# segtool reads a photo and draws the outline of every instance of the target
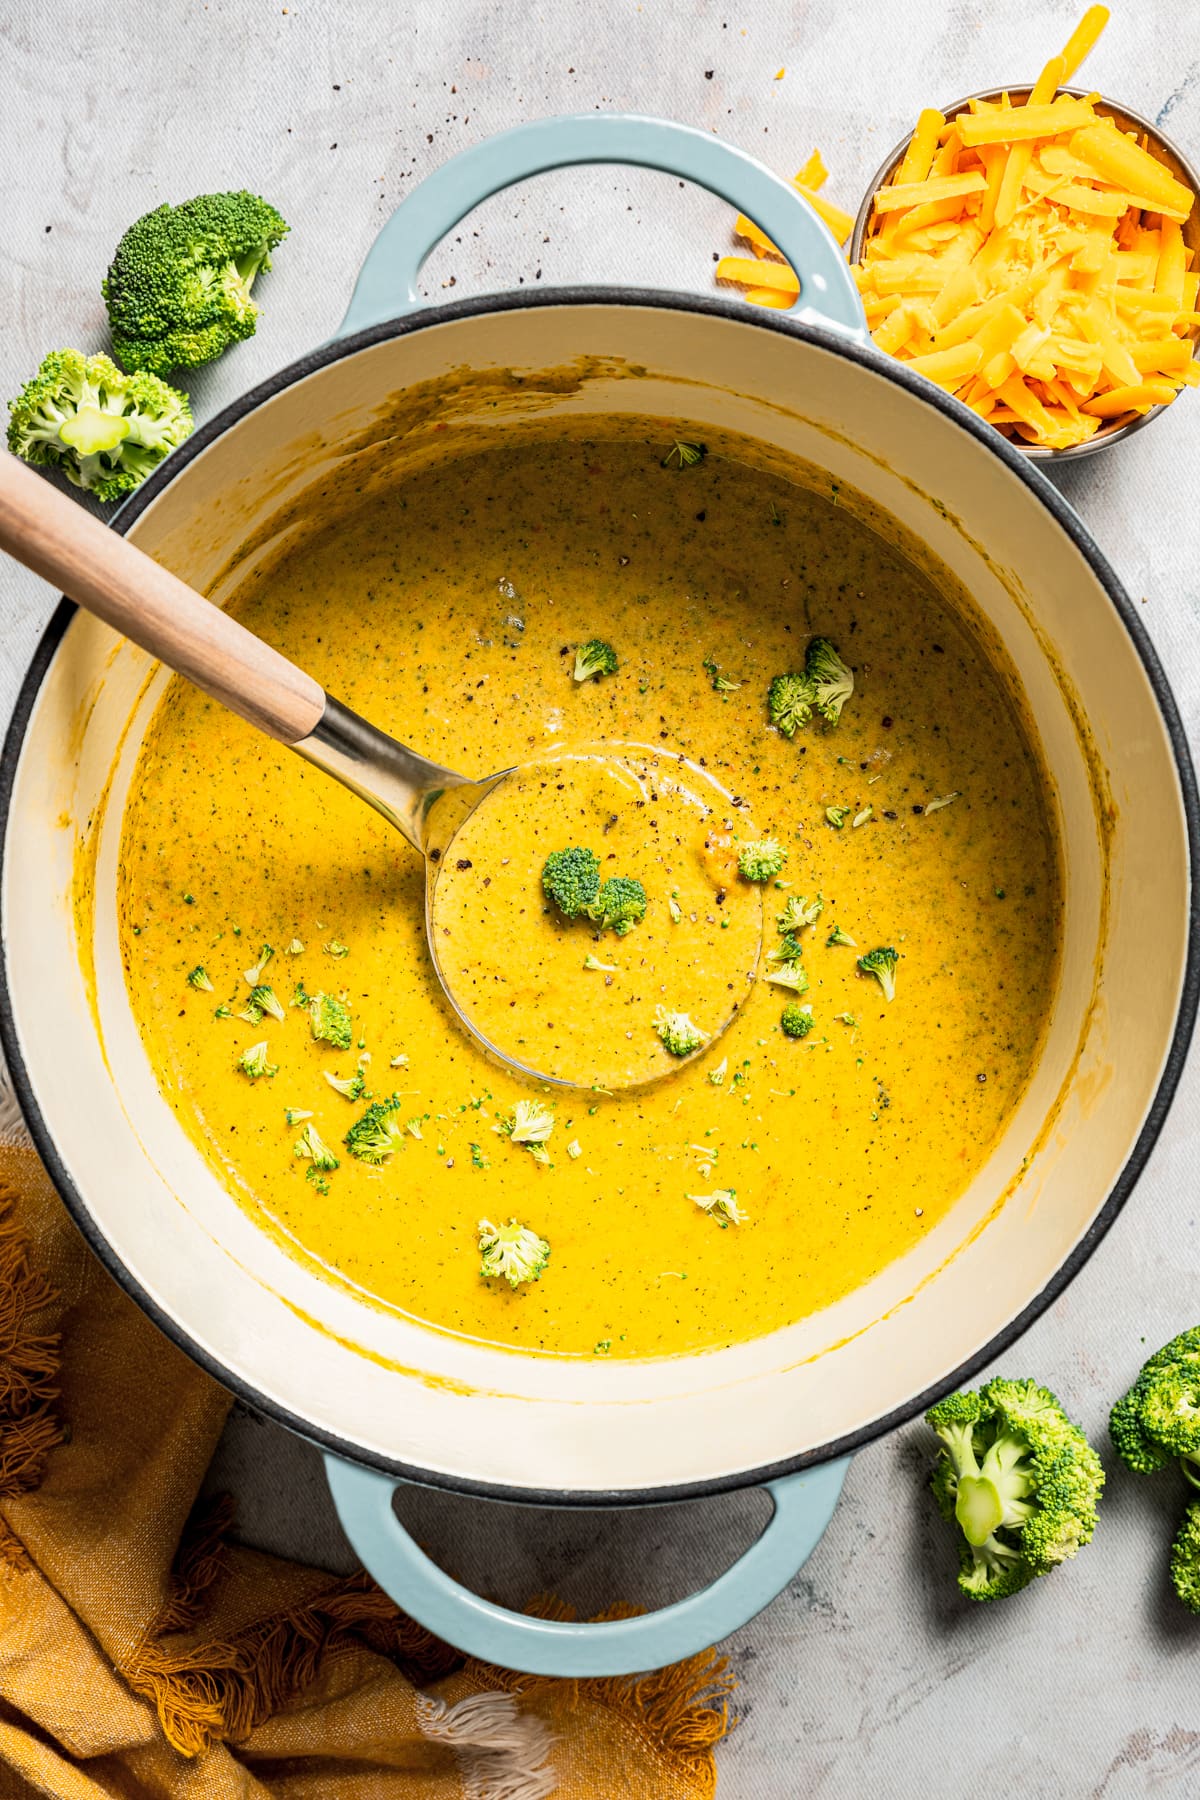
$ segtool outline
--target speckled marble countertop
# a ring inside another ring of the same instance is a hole
[[[199,418],[331,333],[372,235],[420,177],[458,149],[523,118],[596,107],[668,115],[717,131],[789,173],[819,143],[832,171],[829,193],[852,209],[876,166],[919,108],[995,82],[1028,80],[1074,25],[1081,0],[954,0],[792,0],[559,1],[517,10],[482,0],[400,9],[377,0],[132,0],[99,6],[92,0],[12,0],[0,21],[0,109],[10,133],[0,176],[0,393],[13,393],[49,347],[104,344],[99,281],[120,228],[159,200],[245,183],[278,200],[294,231],[266,285],[260,334],[192,382]],[[970,1793],[1107,1797],[1200,1793],[1200,1625],[1173,1602],[1164,1569],[1179,1498],[1172,1485],[1112,1477],[1098,1540],[1076,1564],[1004,1608],[972,1609],[953,1590],[951,1550],[921,1488],[929,1451],[923,1427],[909,1427],[857,1456],[830,1531],[785,1595],[726,1646],[743,1678],[742,1725],[720,1750],[722,1800],[881,1795],[953,1800]],[[1005,1361],[1011,1372],[1033,1371],[1068,1398],[1099,1444],[1107,1407],[1145,1352],[1196,1317],[1200,1058],[1194,1055],[1168,1123],[1133,1200],[1074,1284]],[[708,290],[713,252],[729,244],[729,210],[664,178],[607,169],[543,178],[480,208],[426,268],[430,293],[602,279]],[[551,1585],[586,1608],[622,1596],[659,1604],[718,1572],[760,1527],[767,1505],[753,1493],[599,1521],[410,1494],[403,1515],[469,1579],[503,1567],[505,1600]],[[1200,403],[1190,397],[1116,454],[1077,466],[1062,483],[1143,609],[1195,744],[1200,728],[1200,522],[1195,473]],[[243,1532],[251,1541],[341,1567],[349,1563],[312,1451],[241,1411],[232,1420],[213,1480],[239,1491]],[[1197,148],[1200,135],[1200,11],[1159,0],[1126,1],[1087,68],[1088,79]],[[54,600],[42,585],[9,566],[0,568],[0,714],[3,718]]]

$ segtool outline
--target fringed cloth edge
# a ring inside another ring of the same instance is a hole
[[[63,1440],[63,1428],[55,1412],[61,1334],[46,1330],[38,1318],[59,1298],[50,1284],[30,1263],[27,1246],[14,1217],[18,1196],[9,1184],[0,1182],[0,1501],[38,1486],[51,1450]],[[0,1520],[0,1560],[21,1566],[25,1556],[18,1542]]]
[[[738,1721],[730,1712],[730,1697],[739,1684],[725,1657],[708,1648],[674,1665],[634,1676],[577,1679],[527,1675],[468,1660],[465,1672],[485,1683],[531,1699],[551,1689],[568,1694],[568,1706],[587,1701],[603,1707],[620,1719],[648,1748],[688,1775],[698,1796],[707,1800],[716,1793],[716,1772],[711,1753]],[[551,1596],[539,1596],[527,1610],[539,1617],[567,1620],[577,1617],[574,1609]],[[619,1603],[596,1615],[595,1622],[639,1616],[646,1609]]]
[[[326,1656],[354,1647],[367,1648],[393,1660],[416,1686],[432,1682],[461,1666],[462,1656],[404,1615],[363,1571],[342,1579],[305,1602],[249,1624],[226,1638],[181,1645],[162,1641],[199,1623],[213,1585],[224,1572],[229,1560],[228,1536],[233,1524],[233,1501],[221,1494],[197,1509],[185,1529],[173,1569],[170,1593],[159,1614],[120,1672],[133,1690],[154,1704],[166,1739],[184,1756],[195,1757],[217,1740],[239,1741],[312,1682]]]

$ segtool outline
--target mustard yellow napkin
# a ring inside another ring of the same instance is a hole
[[[710,1652],[638,1681],[559,1681],[520,1676],[463,1659],[406,1618],[363,1573],[344,1579],[233,1545],[228,1501],[197,1508],[195,1499],[229,1407],[229,1396],[164,1339],[91,1256],[30,1150],[0,1144],[0,1800],[158,1800],[543,1800],[699,1800],[716,1792],[713,1748],[728,1728],[729,1673]]]

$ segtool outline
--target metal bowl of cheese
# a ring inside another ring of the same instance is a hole
[[[1151,120],[1102,96],[1096,102],[1097,112],[1112,119],[1121,131],[1141,135],[1157,161],[1194,192],[1200,195],[1200,174],[1177,147]],[[1147,411],[1104,426],[1085,442],[1062,449],[1027,443],[1014,436],[1008,440],[1018,452],[1033,459],[1055,464],[1093,454],[1133,434],[1163,413],[1171,402],[1150,407]],[[910,133],[894,147],[870,181],[857,212],[849,247],[850,262],[858,265],[868,240],[874,215],[874,200],[879,190],[890,183],[909,145]],[[1005,95],[1017,106],[1028,101],[1032,83],[981,89],[940,109],[948,122],[969,109],[972,102],[999,103]],[[1191,252],[1193,272],[1200,264],[1200,206],[1195,206],[1182,229],[1185,246]],[[1056,93],[1084,99],[1096,90],[1062,86]],[[1198,340],[1196,326],[1189,333],[1194,345]]]

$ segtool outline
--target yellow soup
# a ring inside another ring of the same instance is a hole
[[[347,516],[310,521],[306,541],[242,584],[231,610],[356,709],[438,761],[473,775],[523,765],[465,827],[439,880],[432,917],[439,957],[479,1026],[524,1062],[595,1086],[549,1089],[490,1060],[440,994],[426,945],[423,861],[361,802],[179,681],[172,682],[142,748],[123,827],[120,914],[130,999],[164,1094],[213,1167],[260,1223],[333,1278],[439,1328],[530,1351],[644,1357],[727,1345],[825,1308],[911,1247],[941,1219],[986,1157],[1034,1068],[1056,977],[1061,898],[1047,781],[1011,678],[944,572],[920,568],[869,527],[854,502],[773,473],[735,443],[682,468],[652,431],[591,437],[517,435],[406,476]],[[645,915],[625,933],[556,910],[540,882],[547,853],[580,846],[645,889]],[[802,670],[812,637],[830,639],[855,679],[836,725],[815,714],[786,738],[767,716],[772,677]],[[479,1227],[516,1220],[550,1245],[544,1271],[518,1287],[481,1276]],[[764,838],[787,853],[773,878],[747,881],[738,854]],[[576,647],[599,637],[616,651],[616,671],[575,680]],[[895,951],[894,998],[858,961],[878,948]],[[672,1055],[668,1022],[685,1016],[702,1035],[691,1055]],[[510,1129],[520,1102],[542,1135]],[[377,1130],[353,1129],[372,1103]]]

